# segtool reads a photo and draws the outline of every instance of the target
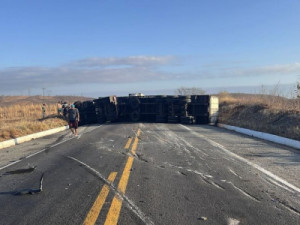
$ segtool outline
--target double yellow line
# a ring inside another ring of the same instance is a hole
[[[109,186],[105,184],[100,192],[88,214],[83,224],[86,225],[94,225],[105,201],[109,192]],[[117,195],[115,195],[107,215],[106,220],[104,225],[116,225],[118,221],[122,205],[122,199]],[[134,160],[134,156],[129,156],[126,163],[120,180],[118,186],[118,190],[123,196],[126,190],[131,171],[132,165]],[[132,145],[131,150],[132,155],[135,155],[141,130],[138,129],[136,136]],[[108,181],[112,184],[117,174],[117,172],[112,172],[108,178]],[[125,146],[125,149],[129,149],[133,138],[129,138]]]

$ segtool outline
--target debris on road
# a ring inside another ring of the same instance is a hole
[[[17,195],[25,195],[29,194],[31,195],[42,192],[43,188],[42,186],[44,174],[43,173],[40,179],[40,185],[38,189],[24,189],[20,191],[16,191],[12,194]]]
[[[17,174],[28,173],[33,172],[35,170],[36,166],[32,167],[31,167],[23,169],[19,169],[11,171],[7,171],[6,173],[3,174],[6,175]]]
[[[203,217],[199,217],[198,220],[206,221],[207,219],[207,217],[201,216]]]

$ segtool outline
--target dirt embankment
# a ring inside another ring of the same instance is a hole
[[[219,122],[230,125],[249,129],[259,131],[276,135],[293,139],[300,140],[300,110],[296,107],[287,107],[289,103],[294,104],[295,101],[293,100],[286,99],[286,107],[282,106],[281,108],[274,104],[269,104],[266,102],[257,101],[257,102],[238,101],[224,102],[221,101],[220,106],[220,113]]]

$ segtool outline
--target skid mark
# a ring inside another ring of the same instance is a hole
[[[281,206],[282,206],[291,212],[299,216],[300,216],[300,212],[296,209],[293,207],[288,205],[288,204],[281,202],[279,202]]]
[[[241,179],[243,178],[237,174],[237,173],[230,168],[228,168],[230,172]]]
[[[286,187],[271,179],[267,179],[269,182],[273,184],[286,190],[292,193],[296,193],[294,191]]]
[[[237,159],[258,170],[266,175],[270,178],[275,180],[299,193],[300,193],[300,188],[292,184],[280,177],[276,175],[262,167],[234,153],[227,149],[222,145],[200,134],[191,130],[191,129],[183,125],[180,125],[187,130],[188,130],[193,134],[197,136],[202,138],[208,142],[213,146],[214,146],[219,149],[220,149],[229,155]]]
[[[203,155],[207,157],[208,155],[209,157],[209,155],[205,153],[205,152],[200,149],[195,147],[192,145],[186,140],[178,136],[176,137],[179,139],[183,142],[184,142],[184,144],[193,149],[197,151],[198,152],[199,152]]]
[[[204,176],[202,177],[201,177],[204,182],[217,188],[221,190],[225,190],[225,188],[214,182],[215,181],[210,180]]]
[[[123,194],[110,182],[100,173],[99,172],[88,165],[75,158],[68,156],[69,159],[73,159],[72,160],[77,162],[82,165],[98,177],[106,183],[113,192],[117,195],[119,199],[123,201],[128,208],[139,218],[143,221],[144,224],[149,225],[154,225],[154,224],[149,217],[146,216],[127,196]]]
[[[210,181],[212,184],[213,185],[219,189],[224,190],[225,190],[225,188],[218,184],[212,181]]]
[[[257,202],[260,202],[260,200],[259,200],[255,197],[250,194],[242,189],[236,186],[231,182],[226,182],[232,185],[233,187],[239,191],[244,195],[253,200]]]

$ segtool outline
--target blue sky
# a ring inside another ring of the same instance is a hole
[[[182,86],[189,87],[198,87],[211,92],[226,90],[230,92],[255,90],[262,85],[295,85],[300,76],[300,0],[265,0],[257,1],[235,0],[113,0],[71,0],[25,0],[0,0],[0,95],[41,94],[43,87],[49,95],[81,95],[94,97],[112,95],[126,95],[133,92],[142,92],[146,94],[173,94],[176,89]]]

